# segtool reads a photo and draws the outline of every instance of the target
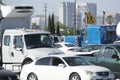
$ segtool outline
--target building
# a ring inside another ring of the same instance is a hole
[[[74,25],[74,18],[75,20],[74,15],[74,9],[75,3],[73,2],[61,2],[59,5],[59,23],[60,21],[63,25],[64,24],[69,27],[73,27]],[[83,20],[85,17],[85,11],[86,13],[90,12],[91,14],[95,19],[97,21],[96,19],[97,13],[97,5],[94,3],[77,3],[76,5],[76,9],[77,15],[76,13],[77,17],[77,23],[76,21],[77,28],[79,28],[85,25],[85,22]],[[94,23],[95,25],[96,23],[97,22]]]
[[[59,22],[69,27],[73,27],[74,25],[74,4],[76,3],[72,2],[61,2],[59,5]]]
[[[119,13],[115,13],[109,12],[111,13],[106,13],[105,16],[105,24],[113,25],[117,25],[119,23],[120,19],[120,14]]]
[[[103,21],[103,15],[101,16],[97,16],[97,25],[117,25],[120,21],[120,13],[116,13],[108,12],[110,13],[106,12],[105,11],[105,16]],[[103,22],[104,20],[104,24]]]
[[[77,3],[76,9],[77,7],[78,20],[78,25],[81,27],[85,25],[84,18],[85,20],[85,13],[91,13],[91,14],[94,18],[96,21],[98,20],[96,20],[97,16],[97,5],[94,3]],[[96,22],[94,23],[95,25],[96,23]]]

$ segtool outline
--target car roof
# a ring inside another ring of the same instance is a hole
[[[101,45],[104,46],[120,46],[120,44],[103,44],[105,45]]]
[[[59,42],[57,43],[54,44],[71,44],[73,43],[65,42]]]
[[[113,44],[118,43],[120,42],[120,40],[116,41],[114,41]]]
[[[76,56],[73,54],[62,54],[58,55],[52,55],[42,56],[38,58],[50,57],[60,57],[58,58],[65,57],[78,57],[80,56]]]

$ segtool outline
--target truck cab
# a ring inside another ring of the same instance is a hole
[[[53,49],[53,44],[51,39],[50,37],[50,33],[45,31],[29,29],[9,29],[5,30],[3,34],[2,45],[2,60],[3,66],[7,69],[12,69],[13,72],[14,70],[18,71],[22,68],[19,67],[23,66],[23,65],[31,62],[35,59],[41,56],[53,54],[59,54],[64,53],[59,50],[54,48]]]

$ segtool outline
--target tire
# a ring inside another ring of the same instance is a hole
[[[31,73],[30,73],[27,78],[27,80],[38,80],[38,79],[36,75],[37,74]]]
[[[69,80],[81,80],[80,76],[78,76],[80,75],[76,73],[72,73],[69,78]]]

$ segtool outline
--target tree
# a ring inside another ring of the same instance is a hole
[[[60,37],[60,29],[59,22],[57,22],[57,30],[56,35],[57,33]]]
[[[49,14],[48,21],[48,32],[49,30],[51,33],[51,29],[50,31],[51,27],[51,18]]]
[[[54,34],[55,34],[55,27],[54,18],[54,14],[52,14],[51,25],[51,33]]]
[[[53,34],[55,34],[55,29],[54,18],[54,14],[52,14],[52,19],[50,15],[49,14],[48,21],[48,31],[52,33]]]

